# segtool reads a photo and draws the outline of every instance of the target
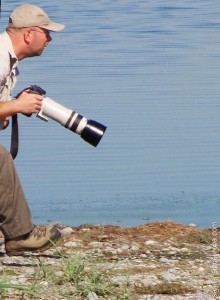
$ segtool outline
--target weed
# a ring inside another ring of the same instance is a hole
[[[52,268],[52,269],[44,265],[39,259],[39,264],[36,270],[34,277],[34,282],[42,280],[42,278],[48,282],[49,284],[58,285],[62,288],[59,289],[59,294],[67,297],[72,296],[78,296],[85,297],[91,292],[95,293],[96,295],[104,297],[104,299],[113,300],[131,300],[130,291],[127,286],[123,287],[116,286],[116,284],[111,281],[109,276],[106,271],[101,271],[96,268],[97,263],[92,260],[88,257],[86,263],[80,252],[72,256],[61,256],[62,263],[60,275],[56,276],[57,269]]]
[[[14,289],[18,291],[22,291],[20,292],[25,293],[28,295],[30,295],[36,297],[37,295],[37,294],[34,290],[33,285],[26,285],[14,284],[10,282],[7,278],[3,278],[0,282],[0,295],[5,296],[7,292],[8,289]]]
[[[210,240],[208,236],[201,234],[199,237],[200,243],[203,243],[210,244]]]
[[[75,257],[63,258],[63,275],[59,279],[58,284],[63,283],[69,282],[73,284],[72,288],[73,288],[75,295],[86,296],[90,292],[94,292],[98,295],[104,296],[110,293],[108,286],[108,279],[106,273],[102,273],[98,271],[93,267],[93,268],[86,267],[84,262],[79,253]]]
[[[160,294],[173,295],[177,295],[189,293],[194,293],[195,291],[192,287],[179,283],[174,282],[170,283],[166,282],[162,282],[155,285],[144,286],[142,285],[135,285],[135,289],[134,287],[135,293],[142,295],[140,294]]]

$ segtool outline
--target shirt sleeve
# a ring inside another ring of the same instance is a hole
[[[6,58],[3,54],[2,56],[0,52],[0,87],[4,86],[5,82],[6,84],[6,79],[9,72],[9,63],[5,63],[8,62],[8,58]]]

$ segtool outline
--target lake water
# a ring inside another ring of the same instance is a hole
[[[14,94],[30,84],[38,84],[46,90],[49,97],[89,118],[105,124],[108,128],[100,144],[95,148],[85,142],[78,136],[51,120],[47,124],[34,116],[30,119],[20,115],[20,151],[15,163],[33,215],[34,222],[43,223],[58,221],[62,223],[75,226],[85,223],[131,226],[157,221],[170,220],[184,224],[195,223],[202,227],[211,227],[213,222],[218,222],[220,213],[220,18],[220,4],[218,0],[204,1],[120,0],[82,0],[58,2],[47,0],[39,0],[38,5],[45,9],[53,19],[66,25],[65,31],[52,34],[53,40],[41,57],[29,59],[20,62],[20,73]],[[23,1],[3,1],[0,26],[2,32],[7,25],[8,14]],[[10,134],[9,130],[1,133],[1,143],[8,147]]]

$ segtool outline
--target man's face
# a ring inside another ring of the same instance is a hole
[[[29,28],[30,39],[29,48],[29,57],[38,56],[39,56],[43,53],[44,49],[52,39],[50,35],[50,31],[39,27],[31,27],[33,28]]]

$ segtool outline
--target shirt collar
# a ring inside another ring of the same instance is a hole
[[[6,31],[4,32],[3,32],[2,36],[4,40],[4,46],[5,44],[7,48],[10,56],[14,63],[16,63],[16,66],[18,61],[18,60],[15,54],[12,42],[10,38],[10,37]]]

